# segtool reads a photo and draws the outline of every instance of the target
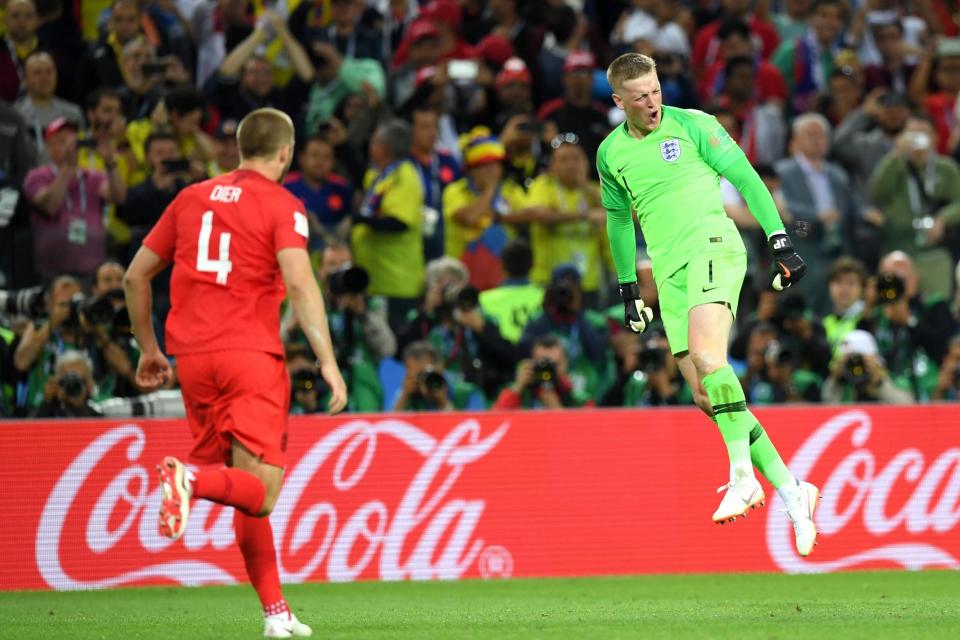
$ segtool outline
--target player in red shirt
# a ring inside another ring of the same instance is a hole
[[[176,541],[186,528],[191,497],[235,507],[234,528],[249,577],[264,607],[266,638],[309,637],[312,629],[296,620],[282,596],[269,514],[277,499],[284,471],[290,389],[280,338],[279,306],[287,292],[300,325],[319,359],[320,372],[332,391],[328,409],[334,414],[345,407],[348,394],[334,355],[324,305],[307,253],[308,223],[300,202],[280,185],[293,155],[294,127],[288,115],[273,109],[258,109],[243,119],[236,132],[242,162],[236,171],[185,188],[169,206],[144,241],[125,275],[124,286],[133,328],[141,349],[136,381],[145,388],[156,388],[171,377],[171,365],[159,348],[151,322],[151,279],[172,263],[171,308],[166,325],[168,351],[175,356],[188,420],[195,443],[189,458],[199,465],[227,465],[190,472],[178,459],[166,456],[159,467],[161,486],[160,533]]]

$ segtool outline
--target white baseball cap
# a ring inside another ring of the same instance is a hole
[[[875,339],[869,332],[862,330],[852,330],[844,336],[840,343],[839,349],[841,354],[845,356],[851,354],[855,353],[867,356],[879,356],[879,350]]]

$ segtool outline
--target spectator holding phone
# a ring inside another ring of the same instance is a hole
[[[143,118],[130,123],[127,128],[127,135],[133,154],[143,170],[135,172],[131,179],[135,185],[146,178],[146,170],[150,169],[146,157],[146,140],[152,134],[158,132],[169,132],[175,135],[182,157],[190,161],[190,172],[194,180],[206,179],[206,164],[214,159],[215,147],[214,141],[201,127],[207,106],[204,96],[193,87],[183,86],[169,92],[153,109],[149,118]]]
[[[156,222],[165,209],[188,183],[190,163],[182,157],[177,138],[172,132],[153,133],[147,138],[145,146],[148,169],[148,176],[146,180],[129,190],[126,201],[118,210],[118,217],[130,227],[132,244],[137,245]]]
[[[112,144],[101,145],[100,150],[107,161],[107,173],[78,167],[77,140],[77,125],[60,117],[43,130],[50,162],[31,171],[25,179],[24,192],[35,207],[31,222],[34,232],[35,267],[39,275],[47,277],[65,273],[89,277],[106,256],[106,241],[102,207],[104,201],[116,204],[123,202],[126,196],[126,186],[114,160]]]
[[[155,46],[144,35],[138,35],[125,45],[121,52],[122,78],[123,84],[119,87],[123,101],[125,116],[129,122],[150,115],[167,91],[189,81],[189,74],[177,58],[173,56],[158,59]]]

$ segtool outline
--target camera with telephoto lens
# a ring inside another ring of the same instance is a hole
[[[667,350],[661,347],[658,340],[652,339],[641,344],[637,345],[636,351],[637,359],[636,370],[648,374],[664,369],[666,365]]]
[[[429,392],[435,392],[443,389],[446,385],[446,380],[442,373],[438,372],[433,367],[427,366],[418,375],[418,382]]]
[[[59,378],[58,385],[69,398],[80,398],[85,394],[86,388],[86,381],[80,374],[73,372],[68,372]]]
[[[877,280],[877,290],[878,302],[881,304],[889,304],[899,301],[905,294],[905,282],[899,277],[890,273],[880,274]]]
[[[449,318],[453,316],[453,310],[458,309],[461,311],[471,311],[479,305],[479,292],[473,287],[467,284],[452,283],[443,288],[441,295],[441,303],[437,310],[438,315],[442,317]]]
[[[870,377],[863,355],[858,353],[852,353],[847,357],[844,368],[843,375],[845,381],[858,389],[863,389],[867,387],[870,379]]]
[[[807,309],[805,300],[802,295],[795,294],[786,296],[782,298],[779,304],[781,314],[784,320],[794,321],[804,319]]]
[[[466,284],[450,284],[444,288],[441,296],[443,307],[451,310],[456,308],[466,312],[475,308],[479,305],[479,293],[477,289],[470,285]]]
[[[114,302],[118,300],[124,300],[123,289],[113,289],[99,296],[88,296],[78,292],[69,299],[70,314],[65,324],[72,327],[79,327],[81,316],[93,324],[112,325],[118,312],[115,308]]]
[[[558,313],[567,314],[575,312],[574,306],[575,298],[575,289],[567,282],[561,279],[560,281],[549,284],[544,293],[544,307]]]
[[[536,388],[543,387],[555,387],[558,376],[554,362],[546,358],[541,358],[534,363],[533,368],[533,381],[531,385]]]
[[[361,294],[365,293],[370,281],[369,274],[362,267],[352,266],[347,268],[338,270],[328,274],[327,279],[329,289],[333,295],[354,294]]]
[[[301,369],[291,373],[291,388],[293,393],[312,391],[320,392],[322,381],[315,371],[311,369]]]

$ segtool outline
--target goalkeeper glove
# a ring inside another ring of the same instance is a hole
[[[637,282],[619,284],[619,290],[625,306],[625,326],[635,333],[642,333],[653,318],[653,312],[651,308],[645,306],[644,302],[640,296],[639,288]]]
[[[768,245],[773,256],[776,272],[773,277],[772,286],[774,290],[781,291],[799,281],[805,274],[806,266],[803,260],[796,252],[788,236],[784,231],[773,233],[768,240]]]

